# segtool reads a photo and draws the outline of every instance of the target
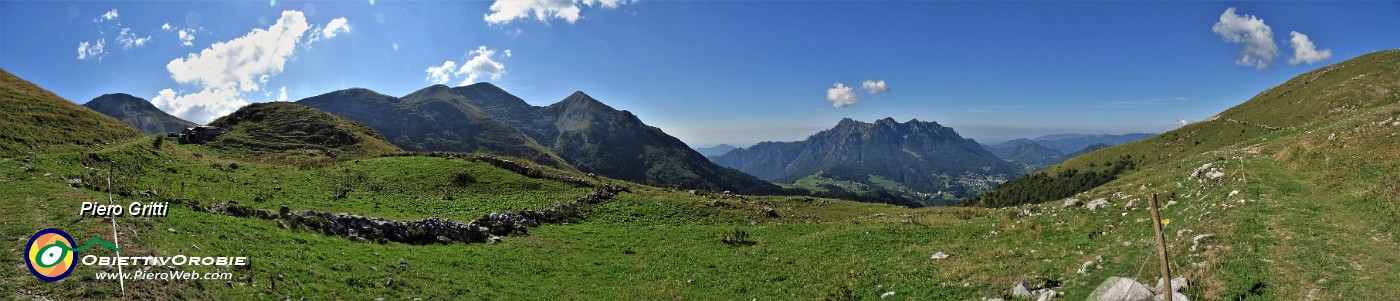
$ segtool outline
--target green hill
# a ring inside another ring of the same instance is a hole
[[[1246,141],[1294,133],[1301,126],[1325,124],[1350,115],[1369,112],[1400,101],[1400,83],[1392,79],[1400,76],[1400,51],[1390,50],[1365,55],[1300,75],[1284,83],[1264,91],[1247,101],[1210,118],[1150,138],[1097,151],[1076,157],[1025,177],[1011,180],[979,198],[978,203],[990,206],[1003,206],[1056,200],[1090,189],[1131,170],[1149,170],[1153,167],[1174,162],[1182,157],[1220,149]]]
[[[280,102],[250,104],[231,114],[214,120],[210,125],[224,128],[229,131],[204,145],[231,154],[257,156],[266,159],[295,159],[330,160],[369,157],[400,152],[398,148],[388,142],[378,133],[364,125],[323,111],[297,104]]]
[[[87,147],[121,141],[141,136],[139,131],[116,120],[79,105],[73,103],[4,70],[0,68],[0,107],[4,108],[4,114],[0,114],[0,157],[10,157],[57,148],[75,146]]]
[[[124,93],[116,93],[103,95],[86,102],[83,106],[103,114],[117,119],[142,131],[147,134],[164,134],[172,132],[178,133],[189,127],[198,126],[193,122],[187,121],[171,115],[157,108],[147,100]]]

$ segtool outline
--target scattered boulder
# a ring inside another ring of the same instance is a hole
[[[1132,279],[1117,277],[1109,277],[1088,296],[1087,300],[1096,301],[1148,301],[1152,299],[1154,295],[1148,286],[1139,283]]]
[[[1203,235],[1198,235],[1193,238],[1192,246],[1191,246],[1189,250],[1193,252],[1197,250],[1200,242],[1204,239],[1209,238],[1215,236],[1214,234],[1201,234]]]
[[[1067,198],[1069,199],[1065,199],[1063,204],[1061,208],[1067,208],[1080,205],[1082,203],[1079,199],[1075,198]]]
[[[777,211],[777,210],[771,207],[766,207],[764,210],[764,214],[769,217],[772,218],[776,218],[780,217],[780,216]]]
[[[1012,296],[1019,298],[1030,298],[1035,296],[1031,292],[1028,284],[1026,280],[1022,279],[1017,285],[1012,288]]]
[[[1191,301],[1188,297],[1183,294],[1179,293],[1173,293],[1172,296],[1172,301]],[[1165,295],[1158,294],[1160,295],[1156,295],[1151,299],[1154,301],[1165,301]]]
[[[1176,277],[1171,280],[1171,288],[1173,292],[1179,292],[1185,288],[1189,286],[1188,280],[1183,277]],[[1159,278],[1154,290],[1159,293],[1164,292],[1164,282],[1162,278]]]
[[[949,255],[943,252],[937,252],[930,257],[930,259],[938,260],[942,260],[947,258],[950,256]]]
[[[880,296],[881,299],[884,299],[896,295],[896,292],[890,291],[888,292],[882,293]]]
[[[1106,207],[1110,204],[1105,198],[1101,198],[1090,201],[1085,207],[1092,211],[1095,211],[1100,208]]]
[[[1093,261],[1085,261],[1081,266],[1077,272],[1079,274],[1087,274],[1088,270],[1096,263]]]
[[[1048,301],[1059,295],[1059,293],[1051,289],[1045,289],[1040,294],[1038,298],[1037,297],[1037,301]]]

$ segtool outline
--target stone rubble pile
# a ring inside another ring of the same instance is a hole
[[[503,236],[518,233],[528,233],[526,229],[548,223],[559,223],[581,219],[589,206],[609,200],[621,192],[631,192],[627,187],[604,184],[591,193],[575,200],[536,211],[530,210],[491,213],[467,223],[435,218],[407,221],[397,221],[374,217],[313,211],[309,210],[292,211],[284,205],[278,212],[264,209],[257,209],[231,201],[225,204],[214,204],[205,208],[197,203],[190,204],[194,209],[211,213],[278,221],[279,225],[290,228],[306,228],[326,234],[386,243],[390,241],[418,245],[451,243],[455,242],[472,243],[488,242],[495,236]]]

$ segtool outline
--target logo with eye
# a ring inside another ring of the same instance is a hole
[[[61,230],[53,228],[47,228],[39,231],[32,236],[25,250],[25,259],[31,273],[39,279],[49,282],[57,281],[65,278],[70,275],[75,266],[76,251],[74,241],[69,234]]]

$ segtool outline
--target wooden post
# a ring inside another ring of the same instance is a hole
[[[1163,278],[1164,288],[1162,292],[1163,300],[1170,301],[1174,300],[1171,285],[1171,278],[1168,258],[1165,239],[1160,216],[1158,210],[1157,194],[1153,193],[1150,197],[1150,205],[1153,225],[1156,232],[1156,239],[1159,252],[1159,257],[1161,264],[1161,270]]]

